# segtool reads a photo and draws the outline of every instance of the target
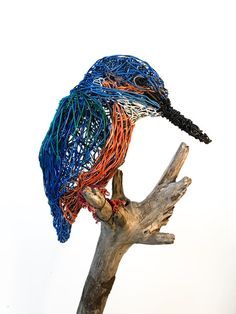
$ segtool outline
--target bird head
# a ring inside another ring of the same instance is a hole
[[[164,83],[156,71],[146,62],[132,56],[122,55],[114,55],[116,56],[105,57],[97,61],[89,70],[83,79],[77,87],[85,91],[92,96],[97,96],[104,106],[110,106],[116,102],[123,107],[126,113],[134,123],[140,118],[147,116],[160,116],[167,119],[182,130],[202,142],[207,144],[211,142],[207,134],[202,132],[191,120],[186,118],[178,111],[172,108],[167,89],[164,87]]]

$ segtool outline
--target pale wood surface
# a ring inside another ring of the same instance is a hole
[[[115,279],[115,275],[121,259],[130,246],[136,243],[153,245],[162,244],[173,244],[175,237],[173,234],[159,232],[161,227],[167,224],[168,220],[172,214],[175,205],[179,199],[183,196],[191,182],[191,178],[185,177],[181,180],[176,182],[176,179],[182,166],[188,154],[188,146],[182,143],[158,183],[153,190],[144,201],[140,202],[129,201],[124,195],[122,179],[123,177],[122,173],[119,169],[113,179],[112,190],[112,199],[124,200],[127,206],[120,205],[117,212],[113,213],[111,205],[97,189],[85,188],[83,194],[88,203],[97,209],[97,215],[101,220],[101,231],[97,246],[87,279],[85,283],[77,314],[101,314],[104,310],[108,296],[112,288]]]

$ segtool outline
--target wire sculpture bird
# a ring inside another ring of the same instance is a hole
[[[41,147],[39,155],[40,164],[43,172],[45,191],[51,210],[54,225],[60,242],[66,242],[70,236],[71,227],[82,207],[87,207],[96,218],[96,211],[84,200],[82,192],[85,187],[97,188],[105,195],[105,188],[108,182],[114,175],[117,169],[124,162],[135,123],[141,117],[150,116],[154,117],[158,116],[165,117],[175,125],[197,139],[207,144],[211,141],[208,136],[199,129],[190,119],[186,119],[181,113],[172,107],[163,81],[155,70],[147,63],[135,57],[126,55],[116,55],[99,59],[89,70],[82,81],[69,92],[71,93],[60,101],[59,106]],[[115,202],[111,203],[115,208]]]

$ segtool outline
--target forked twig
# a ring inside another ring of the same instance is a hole
[[[141,244],[149,244],[153,245],[162,244],[173,244],[175,237],[173,234],[159,232],[162,226],[167,224],[168,220],[173,213],[174,206],[177,202],[184,194],[191,183],[191,178],[185,177],[176,183],[176,179],[183,164],[188,154],[188,146],[182,142],[173,159],[152,192],[141,202],[130,202],[125,207],[120,204],[118,212],[114,213],[110,204],[98,190],[87,187],[83,192],[84,197],[89,204],[97,209],[97,215],[101,220],[101,231],[96,250],[87,279],[85,283],[77,314],[102,314],[108,297],[114,282],[117,269],[121,259],[130,246],[136,243]],[[122,172],[118,170],[113,179],[112,190],[112,199],[128,200],[124,194],[122,179]]]

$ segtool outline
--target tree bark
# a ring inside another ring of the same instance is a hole
[[[182,143],[176,153],[166,170],[152,192],[148,195],[144,201],[140,202],[129,201],[124,195],[122,179],[122,173],[119,169],[113,179],[111,200],[120,200],[112,203],[118,204],[118,210],[114,210],[111,204],[97,189],[85,188],[83,194],[88,203],[92,206],[97,209],[97,215],[101,222],[101,231],[94,257],[84,287],[77,313],[78,314],[101,314],[104,310],[108,296],[115,280],[115,275],[120,262],[123,256],[130,246],[136,243],[153,245],[162,244],[173,244],[175,237],[173,234],[159,232],[162,226],[166,225],[173,212],[174,207],[177,202],[184,194],[191,183],[191,178],[185,177],[176,183],[176,179],[183,164],[188,154],[188,146]]]

